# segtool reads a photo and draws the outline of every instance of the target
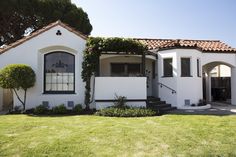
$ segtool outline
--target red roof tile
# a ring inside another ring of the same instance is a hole
[[[218,40],[195,40],[177,39],[152,39],[138,38],[134,38],[134,40],[138,41],[146,45],[147,45],[148,49],[151,50],[159,50],[175,48],[195,48],[200,50],[204,52],[219,52],[217,53],[224,52],[236,52],[236,49],[231,47],[224,43]]]

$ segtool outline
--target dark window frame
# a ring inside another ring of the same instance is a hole
[[[139,74],[137,75],[141,75],[141,64],[139,63],[124,63],[120,62],[122,63],[117,62],[119,63],[115,62],[114,63],[110,63],[110,72],[111,76],[118,77],[130,77],[129,74],[128,66],[131,65],[138,65],[139,67]],[[113,74],[112,69],[112,65],[118,65],[119,64],[124,66],[124,75],[122,75],[118,76]]]
[[[201,67],[200,60],[201,59],[197,58],[197,76],[200,77],[201,77],[201,69],[200,71]]]
[[[164,58],[163,61],[163,77],[173,77],[173,58]],[[171,72],[170,72],[172,74],[168,74],[170,73],[165,70],[167,70],[167,68],[165,62],[167,60],[171,60],[171,65],[170,63],[171,67]]]
[[[52,51],[54,52],[50,52],[46,54],[42,57],[44,57],[44,63],[42,64],[44,64],[43,68],[44,66],[43,75],[44,75],[43,78],[44,78],[43,83],[43,94],[75,94],[75,66],[76,68],[75,63],[75,55],[67,52],[65,51]],[[73,78],[73,90],[69,91],[47,91],[46,88],[46,56],[51,55],[49,54],[53,54],[54,53],[63,53],[73,56],[74,67],[73,70],[74,77]]]
[[[191,72],[192,74],[191,66],[192,62],[191,64],[191,57],[182,57],[180,58],[180,62],[181,66],[180,64],[181,73],[181,77],[192,77],[192,76]],[[189,61],[189,65],[188,69],[189,71],[188,72],[184,72],[183,67],[184,69],[182,62],[183,59],[188,59]]]

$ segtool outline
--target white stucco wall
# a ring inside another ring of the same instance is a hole
[[[27,99],[26,108],[32,108],[42,103],[42,101],[48,101],[51,107],[56,105],[63,104],[67,105],[67,101],[74,101],[75,104],[79,103],[84,104],[84,97],[85,85],[81,78],[82,65],[83,58],[82,56],[86,41],[73,33],[70,32],[61,26],[57,26],[35,37],[16,47],[11,49],[4,53],[0,55],[0,69],[9,64],[13,64],[20,63],[30,65],[36,73],[36,83],[34,87],[29,89],[27,95]],[[43,57],[46,53],[52,52],[53,51],[65,51],[71,53],[75,55],[75,94],[44,94],[43,91]],[[20,103],[15,96],[14,99],[14,105],[20,105]],[[60,30],[62,34],[60,37],[56,35],[57,30]]]
[[[164,87],[158,87],[159,91],[159,97],[164,100],[179,108],[184,108],[185,100],[189,99],[191,104],[197,104],[199,100],[203,98],[202,79],[202,73],[203,69],[201,67],[200,70],[201,77],[197,77],[197,59],[201,60],[200,61],[200,67],[204,66],[206,71],[212,70],[215,66],[220,64],[224,64],[231,67],[235,67],[236,63],[236,55],[233,53],[209,53],[211,52],[203,53],[200,51],[193,49],[172,49],[168,50],[158,51],[158,63],[157,67],[159,72],[158,75],[158,82],[162,83],[175,90],[176,90],[176,94],[172,94],[170,90]],[[191,60],[191,73],[192,77],[181,77],[181,57],[189,57]],[[173,77],[163,77],[163,58],[173,58]],[[234,84],[235,81],[232,81],[232,104],[235,103],[236,105],[236,99],[234,95],[236,87]],[[232,80],[235,80],[236,76],[232,75]]]
[[[159,51],[158,54],[158,63],[156,69],[158,69],[158,79],[156,84],[155,82],[155,85],[159,92],[158,91],[159,95],[160,98],[168,103],[172,104],[173,106],[177,106],[176,100],[177,102],[177,96],[176,94],[172,94],[172,91],[167,88],[163,87],[161,88],[159,84],[157,83],[161,83],[168,86],[169,87],[175,90],[177,90],[177,71],[176,73],[177,65],[176,52],[171,50],[167,50],[165,51]],[[165,59],[166,58],[172,58],[173,73],[173,77],[163,77],[164,72],[163,67],[163,59]]]
[[[236,67],[232,67],[231,70],[231,104],[236,105]]]
[[[202,81],[201,64],[202,60],[201,56],[202,54],[201,52],[197,50],[187,49],[180,49],[182,50],[177,50],[178,66],[177,74],[178,73],[179,74],[177,78],[177,104],[178,104],[180,108],[185,105],[185,100],[190,100],[190,104],[196,104],[200,101],[199,100],[203,98]],[[193,77],[181,77],[181,58],[184,57],[190,58],[191,66],[191,76]],[[200,63],[200,77],[197,76],[197,59],[199,59]]]
[[[95,101],[98,100],[115,100],[115,95],[120,96],[124,96],[129,100],[136,100],[134,99],[142,100],[146,100],[147,96],[146,87],[146,77],[96,77],[95,80]],[[96,102],[96,109],[99,109],[110,106],[114,104],[113,102]],[[139,107],[145,107],[146,105],[145,101],[140,101],[142,102],[136,101],[138,102],[127,102],[127,104],[132,106]]]
[[[199,99],[202,99],[202,78],[197,76],[197,59],[199,59],[201,65],[201,52],[197,50],[189,49],[171,49],[169,50],[159,51],[158,56],[158,71],[160,72],[158,77],[158,81],[163,84],[175,90],[177,92],[173,94],[172,91],[167,88],[163,86],[162,89],[159,85],[159,97],[167,102],[179,108],[183,108],[185,104],[185,100],[190,100],[190,104],[194,104],[198,103]],[[181,58],[187,57],[190,58],[191,62],[191,76],[193,77],[181,77]],[[173,68],[173,77],[163,77],[163,59],[165,59],[166,58],[172,58],[173,64],[172,62]],[[201,74],[201,69],[200,72]]]
[[[235,66],[236,64],[236,54],[232,53],[213,53],[207,52],[209,53],[202,53],[202,64],[203,66],[207,64],[215,62],[222,63],[229,66]]]

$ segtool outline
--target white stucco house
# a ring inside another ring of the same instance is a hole
[[[135,38],[135,40],[147,45],[148,50],[143,63],[142,56],[111,52],[103,52],[99,59],[99,76],[92,76],[91,107],[98,109],[112,105],[115,95],[126,96],[129,104],[136,106],[146,106],[146,101],[148,96],[157,97],[178,108],[184,108],[192,104],[197,104],[199,100],[205,97],[207,101],[211,101],[211,75],[210,71],[216,66],[222,64],[231,67],[231,104],[236,105],[236,49],[231,47],[220,41],[216,40],[190,40],[158,39],[145,39]],[[0,49],[0,69],[9,64],[20,63],[30,65],[36,73],[36,83],[34,87],[29,89],[28,92],[26,108],[33,108],[41,104],[47,103],[52,107],[61,104],[65,104],[68,108],[76,104],[84,104],[85,84],[82,80],[81,76],[83,57],[83,52],[86,46],[86,36],[58,20],[22,39]],[[12,102],[16,106],[21,104],[14,95],[12,96],[9,90],[0,88],[0,110]],[[142,65],[145,69],[146,77],[140,76]]]

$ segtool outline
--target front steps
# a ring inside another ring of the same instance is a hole
[[[162,114],[168,113],[170,111],[177,109],[176,107],[172,107],[171,104],[167,104],[165,101],[161,101],[161,99],[159,98],[152,97],[148,97],[147,100],[147,108],[149,108],[155,111],[159,114],[161,115]]]

